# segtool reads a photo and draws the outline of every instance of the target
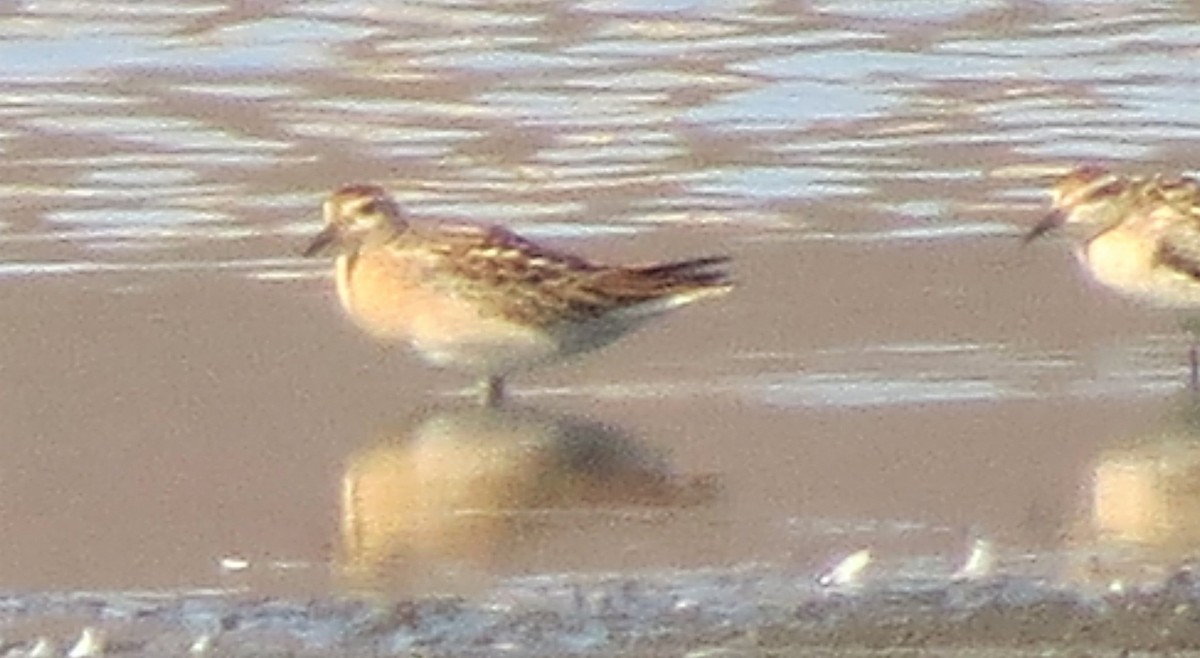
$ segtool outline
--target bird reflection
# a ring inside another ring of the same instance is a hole
[[[554,532],[555,521],[568,517],[574,530],[583,522],[586,531],[607,533],[627,514],[634,516],[649,509],[695,506],[714,502],[720,489],[715,475],[683,476],[673,473],[666,457],[618,430],[586,419],[550,414],[531,409],[473,407],[435,413],[349,457],[344,471],[341,507],[342,554],[340,571],[347,589],[381,591],[416,590],[453,591],[481,586],[523,547]]]
[[[1200,545],[1200,404],[1194,396],[1183,396],[1164,428],[1137,437],[1102,452],[1091,469],[1091,492],[1086,527],[1079,535],[1081,549],[1071,575],[1096,584],[1118,588],[1161,580],[1196,556],[1196,547]]]

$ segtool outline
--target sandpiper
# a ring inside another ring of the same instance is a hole
[[[337,287],[342,306],[360,327],[380,339],[410,342],[417,352],[433,364],[463,367],[479,375],[483,403],[492,407],[502,400],[506,375],[605,346],[654,317],[680,306],[729,292],[733,285],[724,267],[730,259],[720,256],[646,265],[606,266],[537,244],[503,228],[466,223],[413,221],[380,186],[359,184],[341,187],[324,202],[325,226],[303,253],[307,256],[335,253]]]
[[[1052,189],[1052,211],[1023,237],[1026,243],[1060,226],[1077,241],[1081,260],[1096,280],[1119,293],[1154,306],[1200,312],[1200,183],[1190,178],[1157,176],[1145,177],[1119,176],[1101,167],[1081,166],[1061,177]],[[1185,319],[1185,326],[1194,337],[1189,353],[1192,389],[1200,390],[1195,325]]]

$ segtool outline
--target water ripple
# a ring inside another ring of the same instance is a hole
[[[245,7],[162,1],[107,3],[103,11],[64,1],[20,5],[0,18],[0,53],[9,90],[0,98],[0,136],[6,193],[42,204],[65,202],[65,207],[6,216],[2,230],[91,242],[75,230],[84,225],[170,226],[200,242],[255,229],[273,235],[311,221],[318,197],[329,186],[357,176],[393,183],[404,200],[427,210],[505,222],[524,217],[596,234],[592,215],[599,206],[617,231],[653,223],[733,222],[752,232],[762,227],[808,232],[808,224],[779,221],[796,207],[857,222],[840,204],[853,199],[859,212],[918,217],[922,224],[878,233],[835,222],[807,239],[841,241],[967,239],[1007,234],[1012,230],[989,215],[1021,208],[1039,187],[1022,180],[981,178],[979,164],[1151,158],[1200,140],[1200,124],[1189,110],[1200,91],[1186,55],[1200,47],[1200,31],[1184,7],[1115,1],[1077,6],[1051,1],[1036,12],[995,2],[816,3],[804,8],[759,2],[586,2],[573,5],[414,2],[401,8],[345,2]],[[147,234],[147,257],[161,241]]]

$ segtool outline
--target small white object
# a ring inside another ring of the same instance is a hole
[[[189,654],[194,655],[204,655],[210,652],[214,643],[212,635],[205,633],[197,637],[188,649]]]
[[[692,620],[698,617],[700,613],[700,607],[699,602],[694,599],[686,598],[677,601],[674,606],[674,612],[680,616]]]
[[[992,573],[995,563],[994,551],[991,542],[982,538],[976,538],[973,543],[966,559],[962,565],[952,576],[955,581],[971,581],[985,578]]]
[[[88,658],[103,655],[106,647],[105,636],[102,631],[90,626],[83,629],[79,638],[75,644],[67,654],[68,658]]]
[[[307,569],[311,567],[311,563],[298,560],[276,560],[269,563],[269,569],[276,571],[291,571]]]
[[[219,559],[219,565],[222,570],[228,572],[237,572],[247,570],[250,566],[250,561],[244,558],[235,556],[230,556]]]
[[[697,649],[684,654],[684,658],[735,658],[746,654],[739,651],[725,647],[706,647]]]
[[[861,573],[871,561],[872,557],[870,549],[862,549],[844,558],[831,568],[818,576],[817,583],[823,587],[838,587],[856,584]]]
[[[59,652],[53,641],[43,636],[38,638],[33,646],[29,651],[28,658],[52,658]]]

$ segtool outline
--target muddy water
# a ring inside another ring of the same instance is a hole
[[[0,353],[0,518],[6,539],[0,579],[6,588],[249,588],[253,591],[479,592],[512,575],[766,564],[814,573],[836,556],[870,547],[882,572],[950,574],[976,536],[993,543],[1000,571],[1088,581],[1155,577],[1183,555],[1200,501],[1188,477],[1200,464],[1181,394],[1186,342],[1171,319],[1120,301],[1085,282],[1062,244],[1018,248],[1016,233],[1039,216],[1044,169],[1092,159],[1135,171],[1190,170],[1200,131],[1193,112],[1200,31],[1188,3],[940,2],[622,2],[302,3],[0,2]],[[489,416],[470,407],[462,374],[431,370],[401,349],[374,345],[340,317],[326,265],[297,258],[327,190],[359,179],[385,183],[414,215],[489,220],[596,258],[618,261],[732,253],[741,287],[727,300],[687,310],[600,354],[518,378],[515,408]]]

